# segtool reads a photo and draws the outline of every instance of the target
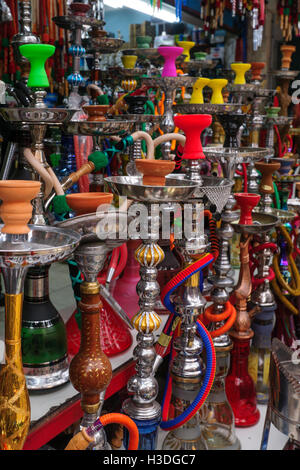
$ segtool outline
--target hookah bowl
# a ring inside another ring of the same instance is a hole
[[[251,65],[251,81],[254,82],[260,83],[262,79],[261,74],[262,71],[265,67],[265,62],[252,62]]]
[[[204,103],[203,94],[203,88],[209,84],[210,80],[210,79],[202,77],[199,77],[196,81],[193,87],[193,92],[191,96],[190,103],[191,104],[202,104]]]
[[[0,371],[0,413],[1,433],[0,444],[1,450],[22,450],[28,431],[30,422],[30,403],[22,364],[21,337],[22,307],[24,280],[29,267],[57,261],[62,261],[70,255],[79,243],[80,236],[71,231],[50,227],[39,227],[26,225],[31,216],[31,201],[40,189],[40,182],[10,180],[0,182],[0,195],[2,202],[0,214],[5,226],[1,226],[0,243],[0,263],[5,285],[5,353],[6,361]]]
[[[296,48],[295,46],[289,45],[282,45],[280,48],[280,49],[282,53],[282,58],[281,69],[284,70],[289,70],[290,68],[292,54],[295,52]]]
[[[208,85],[212,90],[211,103],[212,104],[223,104],[224,102],[223,96],[222,93],[222,89],[228,84],[228,80],[226,79],[211,79]]]
[[[70,380],[76,390],[81,393],[81,405],[83,412],[83,417],[80,424],[81,429],[86,427],[93,423],[100,415],[104,400],[105,391],[110,382],[112,375],[111,364],[101,345],[101,337],[103,329],[101,325],[102,303],[101,299],[102,291],[97,278],[104,265],[108,254],[115,248],[120,246],[128,240],[126,232],[128,221],[126,213],[119,212],[110,214],[106,209],[102,211],[100,206],[95,213],[81,215],[58,223],[58,227],[69,227],[81,235],[81,243],[74,253],[74,260],[78,265],[84,277],[84,281],[80,284],[80,295],[81,299],[78,306],[82,315],[81,326],[81,341],[79,350],[70,362]],[[105,432],[101,429],[97,435],[94,443],[90,445],[88,449],[108,449]],[[119,319],[119,326],[126,338],[125,324],[132,327],[125,313]],[[98,204],[96,198],[92,203],[90,199],[88,209]],[[80,205],[80,195],[85,199],[85,193],[80,193],[75,203]],[[102,226],[108,223],[108,232],[102,230]],[[74,195],[69,195],[69,201],[74,202]],[[104,195],[105,201],[108,196]]]
[[[54,54],[55,50],[55,46],[50,45],[46,44],[26,44],[19,47],[20,53],[29,60],[30,64],[30,71],[27,86],[33,88],[47,88],[49,84],[48,78],[44,67],[46,60]]]
[[[230,332],[230,336],[233,341],[233,347],[231,359],[231,368],[226,380],[226,393],[234,413],[236,426],[241,427],[253,426],[259,419],[259,412],[256,406],[256,395],[254,383],[248,372],[248,358],[250,350],[250,341],[254,334],[250,327],[251,323],[251,317],[257,312],[258,308],[256,307],[249,312],[247,310],[247,300],[251,293],[252,288],[249,261],[249,245],[252,235],[269,231],[277,224],[278,220],[275,216],[268,214],[261,214],[253,212],[249,214],[254,205],[254,201],[258,202],[260,195],[238,194],[237,201],[241,208],[240,221],[236,221],[232,222],[232,226],[237,233],[241,233],[240,248],[240,255],[241,265],[238,283],[235,292],[237,317],[232,329]],[[240,222],[250,222],[252,217],[252,223],[248,225]],[[242,214],[245,209],[246,215]]]
[[[181,55],[184,50],[182,47],[172,47],[168,46],[166,47],[162,46],[158,48],[159,55],[160,54],[164,59],[164,66],[161,75],[163,78],[164,76],[171,77],[177,77],[176,60],[177,57]]]
[[[105,121],[106,119],[105,115],[107,114],[110,108],[110,105],[86,105],[88,106],[83,106],[83,111],[87,113],[88,115],[87,121],[97,122],[101,121]]]
[[[270,396],[263,431],[260,450],[267,450],[271,423],[278,430],[290,438],[289,439],[283,450],[298,450],[300,445],[299,422],[300,422],[299,409],[300,380],[299,373],[299,350],[293,351],[275,337],[272,341],[270,368]]]
[[[142,234],[132,234],[130,238],[143,239],[142,244],[137,248],[135,256],[140,265],[140,280],[137,286],[140,309],[132,319],[132,323],[137,331],[137,345],[134,351],[133,356],[136,361],[136,373],[128,382],[127,388],[131,397],[124,402],[122,408],[124,413],[131,417],[139,428],[140,436],[139,448],[144,450],[156,449],[157,429],[161,416],[161,407],[156,401],[158,390],[157,382],[154,376],[154,366],[157,358],[154,348],[154,332],[159,328],[161,320],[155,311],[156,299],[159,293],[159,286],[157,282],[157,265],[164,259],[164,253],[157,242],[160,237],[160,229],[159,212],[152,212],[158,209],[160,204],[168,209],[169,204],[180,203],[188,198],[193,192],[197,186],[196,182],[181,180],[168,176],[164,185],[144,185],[142,176],[129,177],[124,175],[105,178],[112,191],[120,196],[125,196],[134,201],[145,204],[147,211],[146,219],[143,224],[145,228]],[[174,166],[174,162],[162,162],[170,165],[169,172]],[[157,161],[153,160],[152,165],[156,166]]]
[[[121,57],[122,63],[125,69],[134,69],[135,66],[138,58],[138,56],[134,55],[124,55]]]
[[[178,46],[181,48],[183,48],[183,55],[185,55],[186,56],[184,60],[184,62],[189,62],[190,60],[190,50],[195,46],[195,42],[189,41],[177,41]]]
[[[247,71],[251,68],[251,64],[243,63],[233,63],[231,64],[231,68],[235,73],[234,85],[242,85],[246,83],[245,75]]]
[[[160,87],[161,91],[165,93],[164,113],[161,119],[160,126],[161,130],[165,133],[170,133],[174,131],[173,106],[174,97],[174,93],[176,89],[180,87],[191,88],[196,80],[196,78],[182,75],[175,77],[142,77],[141,80],[143,84],[149,87],[156,88]],[[169,141],[163,143],[161,147],[164,160],[171,160],[171,142]]]

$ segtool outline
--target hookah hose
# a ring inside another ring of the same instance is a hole
[[[219,242],[218,238],[216,234],[216,222],[212,215],[210,211],[205,209],[204,211],[204,215],[208,218],[209,229],[210,233],[209,240],[210,241],[212,254],[214,255],[214,260],[218,259],[219,253]]]
[[[167,384],[163,400],[162,409],[162,420],[160,427],[165,430],[171,430],[179,427],[192,418],[201,407],[209,394],[214,379],[216,364],[216,359],[214,347],[211,336],[199,319],[197,322],[197,330],[201,337],[205,346],[207,354],[207,367],[203,383],[195,399],[180,416],[168,421],[167,419],[171,395],[172,383],[172,379],[168,373]],[[176,315],[174,304],[170,301],[170,295],[182,284],[190,277],[197,272],[201,271],[213,261],[213,255],[209,253],[204,255],[194,263],[184,269],[168,282],[162,291],[161,296],[162,303],[166,306],[175,317]],[[178,329],[179,325],[175,328]],[[172,353],[173,356],[173,348]]]
[[[118,413],[110,413],[100,417],[91,425],[86,428],[84,428],[72,438],[65,449],[66,450],[85,450],[94,440],[94,435],[101,429],[108,424],[117,423],[126,427],[129,432],[129,441],[128,450],[137,450],[139,442],[139,434],[138,429],[136,425],[132,419],[125,415]]]
[[[273,258],[273,267],[275,274],[275,278],[271,282],[272,287],[275,293],[283,304],[294,314],[297,315],[299,312],[297,308],[290,302],[284,294],[282,294],[280,286],[289,292],[291,295],[296,297],[300,295],[300,275],[293,257],[293,243],[287,230],[284,225],[280,225],[279,229],[284,238],[287,243],[288,247],[288,251],[287,255],[291,273],[292,273],[293,277],[293,281],[294,287],[292,288],[284,279],[280,271],[279,264],[279,255],[280,254],[276,253]]]
[[[242,171],[238,170],[236,170],[236,172],[239,176],[243,176],[244,184],[244,192],[247,192],[248,186],[248,180],[247,169],[247,165],[246,163],[242,163]]]
[[[299,257],[300,253],[300,250],[297,245],[297,235],[296,231],[299,227],[300,223],[300,216],[296,216],[293,220],[293,227],[292,231],[293,241],[294,251],[293,256],[295,260],[298,254]]]

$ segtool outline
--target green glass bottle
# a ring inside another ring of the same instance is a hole
[[[67,349],[67,338],[65,325],[60,315],[51,302],[49,296],[49,283],[48,276],[49,266],[30,268],[25,282],[22,327],[22,350],[23,366],[28,389],[34,389],[38,390],[52,388],[67,382],[69,379]]]

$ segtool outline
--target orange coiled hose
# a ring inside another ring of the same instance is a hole
[[[126,415],[118,413],[109,413],[98,418],[94,424],[88,428],[84,428],[72,438],[65,449],[66,450],[85,450],[94,440],[93,436],[87,432],[91,427],[97,426],[95,431],[99,430],[102,426],[106,426],[107,424],[116,423],[125,426],[129,432],[129,441],[128,450],[137,450],[139,443],[139,434],[138,429],[134,421]]]
[[[214,338],[223,334],[230,330],[234,323],[236,319],[236,310],[234,306],[228,301],[225,304],[225,309],[222,313],[218,314],[213,313],[214,305],[207,307],[203,315],[199,316],[200,321],[209,322],[214,323],[222,321],[227,320],[224,325],[219,328],[215,330],[210,332],[211,337]]]

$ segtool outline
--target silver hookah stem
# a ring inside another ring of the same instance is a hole
[[[154,223],[157,228],[153,231],[149,232],[149,238],[143,241],[136,251],[135,256],[140,265],[140,280],[137,285],[137,292],[139,296],[139,301],[140,311],[132,318],[132,323],[137,332],[137,345],[133,352],[133,356],[136,361],[136,374],[130,378],[127,385],[127,391],[134,396],[124,401],[122,406],[123,412],[133,419],[140,420],[159,420],[161,413],[161,407],[156,401],[158,390],[158,385],[153,373],[153,366],[155,361],[156,355],[154,347],[155,338],[153,333],[159,328],[161,321],[155,310],[156,299],[159,294],[159,285],[157,281],[157,266],[164,258],[164,252],[157,242],[159,239],[159,215],[155,221],[153,217],[148,216],[148,227]]]

